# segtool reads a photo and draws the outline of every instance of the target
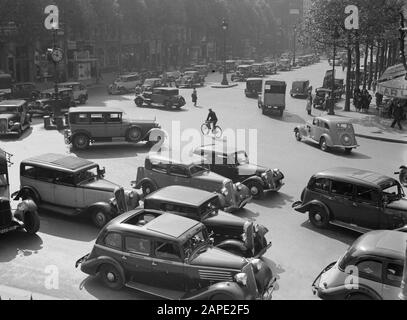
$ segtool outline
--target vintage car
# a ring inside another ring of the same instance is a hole
[[[99,229],[113,218],[139,206],[139,196],[132,190],[125,190],[121,187],[105,179],[105,169],[101,169],[98,164],[81,158],[56,154],[46,154],[22,161],[20,167],[20,191],[16,195],[16,199],[30,200],[34,202],[40,210],[45,210],[73,217],[80,216],[88,216]]]
[[[154,88],[165,87],[163,80],[160,78],[148,78],[147,80],[146,78],[141,88],[144,93],[144,91],[151,92]]]
[[[278,70],[281,71],[291,71],[292,67],[292,63],[291,60],[287,59],[281,59],[278,64]]]
[[[22,83],[17,83],[13,84],[12,93],[12,95],[13,99],[30,101],[34,99],[38,96],[39,92],[36,87],[35,83],[29,82],[24,82]]]
[[[340,260],[331,264],[321,272],[312,285],[314,294],[324,300],[400,300],[400,296],[406,255],[406,250],[407,234],[396,231],[373,231],[362,236],[351,246]]]
[[[29,200],[22,201],[17,205],[15,211],[12,207],[13,203],[11,199],[13,197],[10,193],[9,174],[8,168],[12,165],[11,159],[12,155],[0,149],[0,236],[10,232],[20,230],[25,230],[27,233],[32,235],[38,233],[40,226],[40,220],[35,203]]]
[[[72,89],[73,92],[74,100],[77,104],[82,104],[80,105],[86,104],[86,103],[88,99],[88,92],[86,87],[82,84],[78,82],[68,82],[64,83],[59,83],[58,85],[59,89],[64,89],[69,88],[67,89]]]
[[[197,71],[205,78],[208,76],[209,70],[209,66],[207,65],[195,65],[194,68]]]
[[[0,72],[0,101],[8,99],[10,99],[12,96],[13,82],[12,76],[9,74],[4,73]]]
[[[364,170],[348,168],[335,168],[313,175],[301,196],[301,201],[294,203],[292,208],[301,213],[308,212],[311,223],[318,228],[326,228],[331,224],[346,228],[363,233],[373,230],[384,229],[398,229],[407,225],[407,200],[399,182],[392,178],[376,173]]]
[[[276,280],[271,270],[265,263],[258,259],[247,259],[212,246],[212,241],[205,226],[197,221],[170,214],[145,209],[127,213],[108,224],[99,234],[92,252],[76,262],[76,268],[80,265],[82,272],[94,276],[98,275],[105,285],[112,290],[119,290],[126,287],[169,300],[271,300]]]
[[[256,199],[263,197],[265,191],[269,191],[278,192],[284,185],[283,181],[285,177],[283,173],[278,169],[273,170],[254,164],[250,163],[249,157],[245,151],[232,148],[227,148],[220,144],[201,146],[194,150],[194,154],[204,157],[205,163],[209,165],[211,171],[230,179],[235,183],[241,183],[247,186],[251,192],[252,196]]]
[[[31,116],[39,115],[44,116],[52,115],[55,110],[56,105],[59,113],[66,113],[71,108],[76,107],[76,104],[72,88],[62,88],[58,90],[58,99],[56,99],[55,90],[53,89],[49,89],[41,92],[38,96],[37,100],[32,101],[28,103],[29,108],[29,112]]]
[[[177,88],[192,88],[200,86],[204,86],[205,82],[205,77],[201,75],[198,71],[185,71],[182,76],[178,79],[176,80],[176,84]]]
[[[263,85],[263,79],[261,78],[248,78],[246,82],[246,86],[245,93],[246,97],[251,98],[258,98],[259,94],[261,94]]]
[[[188,162],[186,162],[155,155],[151,155],[145,159],[145,166],[138,169],[137,180],[131,183],[135,189],[142,189],[144,197],[155,191],[172,185],[187,186],[210,192],[215,192],[220,195],[221,203],[221,208],[229,212],[245,207],[252,199],[249,188],[239,183],[234,185],[231,180],[212,172],[202,164],[203,160],[201,156],[191,156]]]
[[[358,148],[359,146],[356,140],[354,127],[350,121],[340,117],[332,116],[315,117],[312,122],[307,123],[306,125],[298,126],[294,129],[295,137],[297,141],[308,140],[318,143],[322,151],[327,152],[332,148],[344,148],[346,153],[350,154],[352,150]]]
[[[313,108],[317,108],[321,109],[325,111],[327,110],[327,100],[331,95],[332,91],[331,89],[321,88],[317,88],[315,91],[315,95],[313,95]]]
[[[120,141],[132,143],[145,142],[152,144],[160,141],[157,140],[165,139],[161,127],[155,120],[134,119],[125,119],[124,112],[120,109],[101,107],[79,107],[70,109],[68,115],[69,129],[65,130],[65,144],[72,145],[74,149],[83,150],[88,149],[91,143],[104,142],[116,142]]]
[[[237,68],[236,72],[231,75],[231,80],[235,82],[243,82],[247,80],[251,75],[251,66],[249,65],[239,65]]]
[[[258,99],[258,106],[262,111],[263,115],[265,115],[274,112],[278,112],[281,118],[283,117],[286,106],[286,94],[287,86],[286,82],[282,81],[271,80],[267,80],[263,82],[263,86],[262,91]]]
[[[138,107],[142,107],[146,105],[150,107],[152,106],[157,107],[164,107],[168,109],[180,109],[186,105],[186,99],[180,95],[178,88],[163,87],[153,88],[152,92],[146,91],[136,97],[134,101]]]
[[[181,72],[179,71],[170,71],[172,72],[167,72],[162,75],[161,78],[162,79],[168,84],[169,83],[171,84],[177,82],[175,81],[181,77]]]
[[[137,86],[141,86],[143,82],[142,80],[142,76],[138,73],[134,73],[132,74],[122,75],[117,78],[108,88],[108,92],[110,95],[123,94],[127,93],[134,92]]]
[[[0,136],[9,135],[17,135],[17,138],[21,136],[25,130],[28,130],[31,126],[31,117],[28,111],[28,103],[24,100],[6,100],[0,102]]]
[[[273,75],[277,74],[277,69],[278,71],[277,64],[277,63],[272,61],[268,61],[268,62],[263,63],[265,70],[265,74],[268,75]]]
[[[291,97],[296,98],[298,97],[305,98],[307,97],[312,89],[310,85],[310,81],[308,80],[297,80],[299,81],[294,81],[292,84],[292,88],[290,92]]]
[[[256,63],[251,65],[251,76],[256,77],[265,77],[266,73],[264,64],[262,63]]]
[[[271,246],[271,243],[267,243],[265,236],[268,232],[267,228],[261,225],[255,225],[254,223],[219,210],[220,203],[218,195],[201,190],[179,186],[171,186],[159,190],[147,196],[144,200],[144,209],[157,210],[178,215],[201,222],[206,226],[209,232],[213,233],[215,246],[221,249],[240,255],[247,257],[262,257]]]

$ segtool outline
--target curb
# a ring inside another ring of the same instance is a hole
[[[211,88],[220,89],[224,89],[236,87],[240,84],[231,84],[227,86],[219,85],[211,85]]]
[[[366,139],[378,141],[394,143],[401,144],[407,144],[407,141],[405,140],[400,140],[388,138],[377,137],[368,135],[359,134],[355,134],[356,137],[364,138]]]

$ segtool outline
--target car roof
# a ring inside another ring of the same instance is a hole
[[[285,86],[288,84],[284,81],[281,81],[268,79],[266,80],[265,81],[266,84],[279,85]]]
[[[121,113],[125,112],[121,109],[117,108],[96,107],[85,106],[87,107],[77,107],[71,108],[69,109],[69,113]]]
[[[238,150],[238,149],[227,144],[223,145],[223,144],[216,143],[214,144],[204,145],[196,149],[202,151],[214,152],[218,154],[229,155],[229,154],[233,154],[237,152],[246,152],[243,150]]]
[[[145,200],[158,201],[181,204],[189,206],[200,206],[206,202],[217,196],[216,194],[201,190],[188,187],[178,186],[170,186],[159,190],[147,196]]]
[[[379,256],[381,257],[404,261],[406,258],[406,251],[407,233],[396,231],[372,231],[359,238],[352,247],[355,251],[354,256],[368,255]]]
[[[58,86],[64,86],[75,85],[79,85],[82,83],[78,82],[66,82],[62,83],[59,83]]]
[[[7,107],[15,107],[24,105],[27,102],[24,100],[5,100],[0,102],[0,106]]]
[[[340,179],[345,180],[351,183],[358,184],[364,184],[376,188],[381,185],[390,181],[395,181],[392,178],[370,171],[360,169],[356,169],[343,167],[339,167],[337,168],[333,168],[316,174],[317,177],[331,178],[336,180]]]
[[[324,121],[328,123],[334,124],[341,123],[352,124],[350,119],[338,116],[331,116],[327,115],[325,116],[315,117],[315,119],[323,120]]]
[[[55,89],[53,88],[51,89],[47,89],[40,92],[43,93],[51,93],[51,94],[55,93]],[[70,88],[58,88],[58,92],[68,91],[72,91],[72,89]]]
[[[300,80],[295,80],[294,79],[293,84],[296,83],[302,83],[311,82],[308,80],[298,79]]]
[[[181,161],[181,159],[172,158],[159,155],[150,155],[146,158],[151,161],[155,161],[167,163],[175,165],[182,165],[187,166],[194,165],[200,163],[203,161],[202,157],[195,155],[190,156],[188,157],[188,161]]]
[[[25,160],[21,163],[28,165],[35,165],[39,166],[58,170],[70,173],[74,173],[91,167],[96,165],[95,163],[88,160],[76,157],[58,154],[48,153],[50,154],[45,154]]]
[[[179,91],[179,90],[178,88],[168,87],[156,87],[158,88],[154,88],[154,90],[158,90],[169,91]]]
[[[172,241],[176,240],[181,243],[187,240],[187,236],[191,231],[200,229],[203,225],[197,221],[180,216],[153,210],[140,209],[142,210],[131,211],[120,216],[109,223],[105,229],[109,232],[114,232],[123,231],[129,234],[134,233],[135,236],[155,237],[167,241]],[[143,226],[138,226],[125,223],[141,214],[150,213],[158,213],[158,217]]]
[[[249,78],[245,81],[249,82],[247,81],[263,81],[263,79],[261,78]]]

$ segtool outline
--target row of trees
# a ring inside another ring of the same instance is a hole
[[[80,38],[93,40],[97,36],[106,39],[106,35],[139,36],[145,39],[154,38],[166,38],[171,37],[171,30],[182,30],[191,41],[200,41],[205,37],[211,37],[217,39],[221,37],[220,23],[223,17],[229,18],[231,29],[229,36],[231,47],[238,49],[244,39],[250,39],[256,46],[261,47],[265,50],[274,50],[277,29],[273,1],[269,0],[52,0],[0,0],[0,19],[3,23],[14,22],[18,30],[19,39],[23,41],[30,41],[43,38],[48,34],[43,26],[44,15],[43,11],[46,5],[53,4],[58,5],[61,13],[61,22],[68,26],[70,38],[75,39]]]
[[[303,24],[302,40],[311,38],[316,49],[331,52],[335,40],[338,47],[344,49],[348,52],[348,69],[355,68],[355,87],[370,87],[373,81],[377,79],[387,67],[400,61],[399,52],[399,38],[400,11],[404,3],[403,0],[312,0],[310,10],[307,14]],[[345,9],[347,5],[356,5],[359,10],[360,25],[358,30],[349,31],[345,29],[344,23],[346,18]],[[351,74],[348,70],[347,84],[347,94],[346,109],[350,110],[350,86]],[[361,51],[364,52],[364,73],[361,75]]]

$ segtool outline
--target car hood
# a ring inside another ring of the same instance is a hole
[[[208,218],[204,220],[204,224],[206,225],[215,226],[229,226],[240,227],[242,228],[242,232],[243,234],[243,229],[246,222],[245,220],[241,218],[231,214],[221,211],[219,211],[217,215],[208,217]]]
[[[202,174],[193,176],[193,178],[198,180],[205,181],[218,182],[221,184],[226,180],[228,179],[224,177],[217,174],[213,172],[207,172]]]
[[[195,266],[210,267],[222,268],[229,269],[241,270],[247,263],[246,259],[223,250],[213,247],[208,247],[206,251],[196,255],[196,257],[190,261],[190,264]]]
[[[388,205],[387,204],[387,208],[400,211],[405,211],[403,212],[407,213],[407,199],[405,198],[402,199],[398,201],[393,202]]]
[[[113,193],[119,186],[107,180],[101,179],[103,180],[99,180],[80,185],[82,186],[89,189],[93,189],[107,192],[111,192]]]
[[[19,115],[17,114],[11,114],[3,113],[5,114],[0,114],[0,119],[14,120],[19,118]]]
[[[268,169],[264,167],[251,164],[241,164],[243,165],[239,165],[238,168],[239,175],[243,176],[260,175],[264,173],[269,170],[270,169]]]

